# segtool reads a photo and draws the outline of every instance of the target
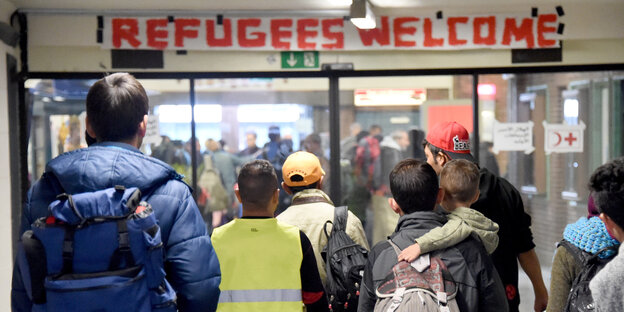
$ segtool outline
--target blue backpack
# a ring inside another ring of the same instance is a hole
[[[139,189],[117,186],[103,190],[72,195],[62,193],[49,206],[50,215],[36,220],[22,236],[18,257],[23,279],[27,292],[33,303],[33,311],[177,311],[175,293],[166,279],[163,265],[164,253],[160,230],[150,204],[141,201],[141,193]]]

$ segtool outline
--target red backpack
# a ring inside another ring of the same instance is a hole
[[[375,170],[375,167],[378,162],[381,152],[378,140],[370,135],[363,138],[367,143],[363,145],[358,144],[356,151],[355,164],[356,162],[356,173],[364,174],[367,178],[367,185],[372,181]],[[369,159],[366,158],[368,152]],[[368,162],[364,163],[366,159]]]

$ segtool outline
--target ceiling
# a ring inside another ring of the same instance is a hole
[[[332,11],[337,14],[348,12],[349,5],[351,0],[202,0],[180,0],[176,1],[166,0],[109,0],[105,1],[97,0],[7,0],[17,8],[33,11],[65,11],[80,12],[103,11],[112,10],[116,12],[131,11],[146,11],[157,12],[162,11],[193,12],[230,12],[234,11],[262,13],[264,11],[294,11],[303,13],[307,11]],[[525,7],[535,5],[545,5],[550,6],[574,4],[587,4],[588,0],[447,0],[370,0],[376,13],[385,13],[400,12],[405,9],[417,9],[434,10],[458,8],[469,8],[473,11],[479,8],[486,8],[499,7],[503,10],[513,7]],[[591,0],[593,4],[619,3],[623,0]]]

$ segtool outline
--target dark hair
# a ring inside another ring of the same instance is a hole
[[[318,185],[318,181],[308,185],[302,186],[288,186],[288,188],[292,191],[293,195],[304,190],[309,189],[316,189]],[[297,176],[296,174],[295,176]]]
[[[442,168],[440,175],[440,187],[445,190],[445,195],[453,201],[465,203],[471,201],[475,196],[479,188],[480,173],[478,167],[473,162],[463,159],[456,159],[449,162]]]
[[[360,131],[356,136],[356,141],[358,142],[363,138],[369,135],[369,132],[364,130]]]
[[[431,166],[424,161],[415,159],[405,159],[397,164],[389,175],[391,193],[403,212],[407,214],[417,211],[430,211],[434,209],[439,188],[437,175]]]
[[[423,139],[422,145],[424,150],[427,146],[431,152],[433,156],[434,161],[437,165],[437,160],[436,156],[440,153],[444,153],[443,154],[448,156],[448,154],[442,149],[435,146],[431,144],[425,139]]]
[[[107,76],[97,81],[89,90],[86,100],[86,108],[89,121],[96,135],[98,141],[121,141],[131,139],[136,135],[139,125],[143,120],[144,116],[148,114],[149,106],[148,98],[144,89],[140,83],[131,75],[127,73],[116,73]]]
[[[597,168],[591,176],[589,182],[589,187],[595,204],[599,211],[606,214],[610,218],[619,226],[624,229],[624,157],[620,157]]]
[[[257,208],[265,208],[278,188],[278,180],[274,168],[271,163],[265,160],[255,160],[243,165],[237,179],[240,197],[243,205],[254,206]]]
[[[304,140],[304,142],[312,142],[320,144],[322,141],[322,140],[319,134],[315,133],[310,133]]]
[[[281,136],[280,133],[280,128],[277,126],[270,126],[269,129],[269,133],[268,135],[271,142],[274,142],[279,140]]]

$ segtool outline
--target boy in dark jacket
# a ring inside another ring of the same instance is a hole
[[[412,159],[400,161],[390,174],[390,187],[393,197],[388,200],[393,211],[400,216],[395,232],[389,237],[399,248],[403,249],[412,244],[414,240],[436,227],[442,226],[446,220],[445,216],[434,211],[435,205],[440,202],[444,194],[439,188],[436,174],[432,167],[423,161]],[[503,287],[490,258],[481,243],[471,236],[454,246],[440,251],[440,257],[447,267],[458,287],[456,299],[460,311],[508,311]],[[376,245],[370,252],[361,287],[358,311],[373,311],[377,298],[375,291],[391,269],[398,262],[396,254],[387,240]]]
[[[31,188],[23,208],[20,235],[29,229],[34,220],[48,215],[48,205],[61,193],[73,194],[104,189],[119,185],[139,188],[147,201],[151,204],[159,224],[166,253],[165,260],[166,277],[176,292],[179,311],[215,311],[218,302],[220,278],[219,264],[203,220],[191,193],[190,187],[184,183],[172,167],[161,161],[142,154],[139,150],[146,132],[149,105],[145,90],[134,77],[126,73],[116,73],[99,80],[90,88],[86,101],[86,127],[88,135],[96,139],[96,143],[89,147],[62,154],[48,163],[44,174]],[[19,268],[17,264],[14,269],[11,297],[13,311],[31,311],[32,303],[26,294]],[[111,302],[111,307],[115,307],[115,302]]]

